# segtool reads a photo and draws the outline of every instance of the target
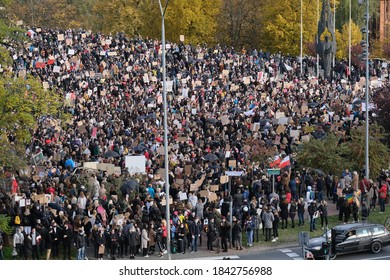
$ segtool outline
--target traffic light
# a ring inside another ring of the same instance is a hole
[[[322,254],[324,255],[328,255],[329,253],[329,244],[327,242],[323,242],[322,245],[321,250],[322,248]]]

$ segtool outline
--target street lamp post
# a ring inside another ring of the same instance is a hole
[[[366,16],[365,14],[366,24],[364,32],[366,34],[365,41],[365,62],[366,66],[365,89],[365,104],[366,108],[365,115],[365,167],[365,176],[368,180],[369,176],[369,0],[366,0]],[[365,0],[358,0],[359,4],[362,5],[364,1]]]
[[[349,76],[351,72],[351,36],[352,32],[351,30],[352,26],[351,11],[352,10],[351,5],[351,0],[349,0],[349,29],[348,50],[348,64]]]
[[[161,22],[162,30],[162,56],[163,78],[163,100],[164,118],[163,122],[164,128],[164,151],[165,173],[165,186],[166,206],[166,210],[167,244],[167,252],[169,261],[171,258],[171,249],[170,242],[171,238],[170,227],[170,215],[169,192],[170,187],[169,184],[169,171],[168,150],[167,113],[167,109],[166,86],[166,57],[165,52],[166,48],[165,37],[165,14],[169,1],[170,0],[166,0],[165,7],[163,7],[160,0],[158,0],[161,14],[162,18],[162,24]]]
[[[316,76],[318,80],[319,74],[319,55],[317,50],[316,68]],[[317,0],[317,25],[319,21],[319,0]],[[317,45],[319,43],[318,40],[318,35],[317,38],[317,43],[316,41]]]
[[[302,60],[303,52],[303,0],[301,0],[300,3],[300,71],[301,77],[303,74],[303,58]]]
[[[365,140],[365,175],[368,180],[369,178],[369,0],[366,0],[366,59],[366,80],[365,87],[366,85],[365,94],[366,112],[365,116],[366,122],[365,131],[366,129]]]

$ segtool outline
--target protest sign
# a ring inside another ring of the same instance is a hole
[[[130,174],[141,173],[145,173],[146,169],[145,168],[146,160],[145,156],[141,155],[143,156],[126,156],[125,159],[125,165],[128,170],[128,171]]]

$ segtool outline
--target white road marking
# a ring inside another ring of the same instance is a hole
[[[237,259],[241,258],[237,255],[230,255],[226,256],[217,256],[213,257],[197,258],[191,258],[191,260],[223,260],[224,258],[227,259],[227,258],[230,259]]]
[[[289,249],[288,249],[279,249],[280,251],[284,253],[289,253],[293,251]]]
[[[293,252],[291,253],[287,253],[286,255],[292,258],[299,257],[299,255]]]

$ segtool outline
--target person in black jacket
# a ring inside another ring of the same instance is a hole
[[[296,227],[295,226],[295,218],[297,210],[298,207],[295,199],[293,197],[291,200],[289,211],[289,217],[291,218],[292,228]]]
[[[118,232],[118,250],[117,255],[118,253],[118,258],[120,258],[122,259],[125,252],[125,248],[126,242],[128,245],[128,242],[125,241],[126,238],[124,234],[123,229],[120,229]]]
[[[318,207],[318,210],[320,215],[321,221],[321,225],[323,231],[324,229],[324,221],[325,223],[325,227],[328,228],[328,217],[327,202],[324,200],[323,199]]]
[[[85,254],[85,244],[86,246],[85,237],[85,233],[83,228],[80,228],[79,232],[76,238],[76,247],[78,251],[77,256],[77,260],[85,260],[86,255]]]
[[[56,222],[53,222],[51,227],[52,245],[52,256],[56,258],[59,256],[59,250],[60,238],[61,234],[60,232],[60,228],[58,227]]]
[[[298,217],[299,221],[298,226],[303,226],[304,224],[305,205],[304,199],[302,198],[301,197],[298,201],[297,207]]]
[[[180,224],[177,230],[177,236],[179,241],[180,239],[180,243],[183,242],[182,245],[183,246],[179,249],[182,249],[182,254],[185,254],[187,245],[186,243],[187,237],[186,239],[187,234],[186,225],[185,227],[185,222],[180,222]]]
[[[221,246],[223,250],[223,252],[227,252],[228,250],[228,244],[227,240],[229,239],[230,235],[230,230],[231,226],[224,216],[223,215],[220,227]]]
[[[115,229],[111,229],[110,236],[109,234],[110,246],[110,252],[111,260],[115,260],[116,259],[115,257],[118,247],[118,235]]]
[[[201,233],[198,224],[198,219],[196,216],[195,219],[189,219],[188,222],[189,231],[191,238],[191,253],[193,252],[197,252],[198,250],[198,245],[199,237]]]
[[[71,252],[71,246],[73,239],[73,230],[70,228],[68,223],[65,223],[62,232],[63,253],[63,259],[66,260],[66,259],[70,260],[71,258],[70,254]]]
[[[366,221],[369,215],[370,210],[365,201],[363,199],[362,204],[362,221]]]
[[[288,207],[288,203],[287,199],[284,199],[280,205],[280,216],[282,224],[281,227],[282,230],[286,228],[287,230],[288,218],[289,214]]]
[[[317,207],[316,202],[313,200],[308,207],[308,211],[310,223],[310,230],[312,233],[315,229],[316,231],[316,225],[315,227],[316,222],[315,213],[316,215]]]
[[[129,245],[130,251],[129,249],[130,259],[135,259],[135,255],[137,254],[137,247],[139,243],[139,234],[135,225],[132,224],[129,230]]]
[[[94,241],[96,244],[98,248],[98,253],[97,255],[99,260],[102,260],[103,258],[104,253],[106,245],[106,238],[104,229],[100,229],[98,232],[98,233],[95,240]]]
[[[233,244],[236,248],[236,250],[243,250],[242,243],[242,228],[241,224],[234,215],[233,217],[233,221],[232,234]]]

